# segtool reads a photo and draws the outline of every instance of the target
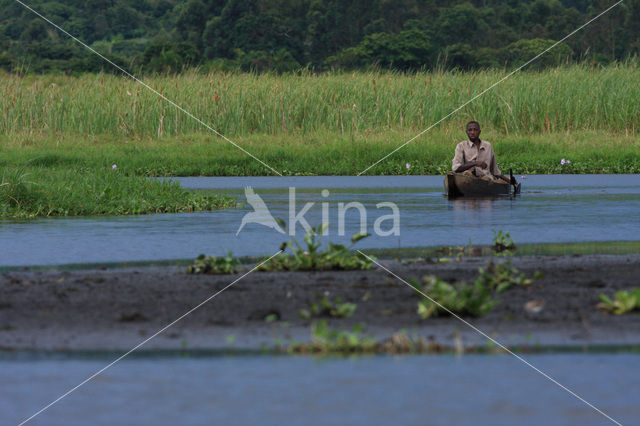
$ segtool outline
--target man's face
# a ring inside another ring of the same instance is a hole
[[[481,131],[478,125],[474,123],[467,125],[466,133],[470,141],[474,142],[478,139],[481,132]]]

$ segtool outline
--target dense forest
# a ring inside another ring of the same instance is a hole
[[[64,0],[30,0],[24,3],[123,67],[135,72],[177,72],[196,65],[204,70],[243,70],[287,72],[306,68],[313,70],[384,68],[405,71],[439,68],[471,69],[515,66],[529,59],[616,2],[612,0],[543,0],[527,1],[505,0],[353,0]],[[112,69],[108,64],[14,0],[0,0],[0,68],[16,72],[90,72]],[[573,36],[531,66],[537,68],[569,62],[604,64],[637,56],[640,51],[640,0],[626,0],[601,18]]]

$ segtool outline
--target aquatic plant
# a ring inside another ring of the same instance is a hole
[[[488,289],[497,293],[501,293],[514,286],[527,286],[533,283],[534,280],[542,278],[542,274],[537,270],[533,278],[526,278],[524,273],[519,273],[518,269],[511,267],[510,261],[495,264],[491,259],[486,269],[482,268],[478,270],[479,275],[476,281],[480,283]]]
[[[464,282],[458,283],[454,286],[433,275],[424,276],[421,283],[414,280],[408,280],[412,286],[429,297],[419,294],[418,313],[423,319],[441,315],[448,315],[453,312],[458,315],[483,316],[493,308],[497,302],[493,297],[515,286],[528,286],[536,279],[540,279],[543,275],[537,271],[531,279],[527,278],[516,269],[511,267],[510,262],[498,263],[497,265],[490,261],[486,269],[479,268],[477,277],[471,285]]]
[[[238,261],[232,255],[230,250],[226,256],[220,257],[200,255],[195,259],[194,264],[187,267],[185,272],[188,274],[233,274],[237,272]]]
[[[511,254],[512,251],[516,250],[515,244],[508,231],[498,230],[493,230],[494,235],[493,242],[493,249],[496,253],[500,253],[504,255]]]
[[[452,257],[456,257],[457,260],[460,260],[463,256],[467,256],[478,255],[482,253],[482,249],[478,247],[474,249],[471,243],[471,239],[470,238],[467,246],[442,246],[437,249],[436,254],[439,256]],[[444,259],[437,259],[440,261],[444,261]]]
[[[336,297],[333,302],[325,294],[316,301],[309,302],[309,308],[300,310],[299,315],[301,318],[308,319],[315,317],[320,317],[324,316],[326,317],[347,318],[352,316],[358,305],[351,303],[345,302],[344,303],[340,297]]]
[[[388,338],[378,341],[364,336],[362,325],[354,325],[351,331],[331,329],[325,320],[311,324],[311,343],[292,343],[287,348],[288,353],[325,355],[332,354],[369,354],[373,353],[396,354],[428,354],[450,352],[454,350],[433,340],[428,341],[422,336],[410,336],[404,331],[395,332]],[[469,347],[467,351],[473,351],[478,348]]]
[[[2,177],[0,189],[0,217],[25,218],[44,216],[110,215],[189,212],[234,207],[237,202],[232,198],[219,195],[194,192],[182,188],[177,182],[161,181],[135,176],[127,176],[119,170],[115,172],[106,168],[91,170],[84,168],[52,169],[33,167],[5,167],[1,173]]]
[[[311,343],[295,343],[288,347],[288,351],[292,353],[318,353],[322,354],[331,353],[371,353],[376,351],[377,344],[375,340],[364,336],[363,331],[363,326],[359,324],[354,325],[351,331],[343,330],[337,330],[330,328],[326,320],[322,320],[311,323]]]
[[[459,315],[482,316],[492,309],[494,305],[489,289],[480,282],[475,282],[470,285],[463,282],[455,287],[439,278],[433,275],[429,275],[422,278],[422,286],[414,281],[412,285],[430,297],[433,301],[426,297],[420,295],[420,300],[418,304],[418,314],[424,319],[444,314],[449,315],[449,311]]]
[[[275,270],[350,270],[359,269],[363,270],[371,268],[372,261],[358,253],[350,250],[356,243],[370,234],[360,232],[353,235],[349,247],[340,244],[328,243],[327,250],[320,250],[321,245],[320,237],[328,227],[328,222],[310,229],[304,236],[304,247],[294,238],[280,246],[282,250],[290,249],[292,255],[281,255],[274,258],[269,262],[261,266],[260,270],[270,271]],[[283,227],[284,222],[280,221]]]
[[[147,79],[148,84],[227,136],[254,134],[270,135],[291,133],[305,135],[322,130],[351,134],[369,131],[394,131],[405,128],[422,130],[425,123],[435,122],[504,76],[502,69],[465,72],[436,70],[431,72],[403,73],[384,71],[374,72],[273,74],[229,73],[224,72],[204,74],[192,71],[175,76],[156,75]],[[182,136],[186,133],[203,132],[202,126],[191,118],[170,108],[154,94],[128,79],[110,74],[84,75],[76,77],[54,74],[37,77],[2,73],[0,80],[0,91],[5,94],[0,100],[0,135],[13,135],[25,132],[54,134],[62,132],[90,135],[115,134],[119,136],[156,137],[161,134]],[[490,95],[478,98],[473,104],[472,115],[481,122],[506,134],[559,133],[577,130],[602,130],[606,132],[633,132],[639,111],[638,107],[640,70],[636,62],[594,68],[584,64],[536,72],[520,72],[493,89]],[[468,116],[462,113],[450,121],[452,128],[461,129]],[[376,90],[372,90],[372,78],[376,79]]]
[[[640,310],[640,288],[635,288],[629,291],[623,291],[625,290],[617,291],[614,295],[614,300],[613,300],[604,294],[600,294],[598,298],[602,301],[596,306],[608,312],[610,312],[619,315],[627,313],[636,310]]]
[[[451,348],[448,348],[434,340],[427,341],[423,336],[409,336],[405,331],[401,331],[392,334],[389,338],[379,342],[377,346],[377,353],[394,354],[427,354],[442,353],[446,351],[451,351]]]

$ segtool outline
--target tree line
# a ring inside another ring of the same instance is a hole
[[[351,70],[375,67],[403,71],[426,69],[473,69],[518,66],[613,4],[616,0],[366,0],[68,0],[64,1],[31,0],[28,5],[113,61],[132,71],[157,72],[178,72],[190,67],[205,69],[288,72],[306,68],[317,71],[336,69]],[[13,0],[0,0],[0,67],[10,71],[51,72],[92,72],[111,69],[104,61]],[[640,0],[627,0],[555,48],[531,66],[537,68],[584,61],[595,64],[605,64],[637,56],[640,52]]]

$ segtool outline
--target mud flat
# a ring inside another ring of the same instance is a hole
[[[364,335],[381,341],[402,330],[408,335],[445,345],[486,346],[488,339],[456,318],[439,317],[423,320],[417,314],[418,297],[414,290],[379,268],[365,271],[293,272],[254,272],[230,286],[240,275],[186,275],[183,268],[174,266],[119,269],[91,269],[75,271],[9,272],[0,275],[0,350],[126,350],[151,337],[140,350],[177,349],[258,349],[294,341],[309,342],[311,321],[326,319],[333,330],[351,330],[355,324],[362,324]],[[583,256],[532,256],[511,258],[511,264],[530,277],[537,270],[545,275],[530,286],[514,288],[498,296],[498,305],[483,318],[463,318],[490,336],[511,347],[563,347],[640,346],[640,314],[612,315],[597,309],[598,295],[604,293],[611,296],[615,291],[640,286],[640,255],[587,255]],[[417,279],[433,273],[448,281],[473,281],[480,267],[485,267],[490,260],[486,256],[442,263],[382,261],[385,266],[403,279]],[[337,298],[358,305],[351,318],[318,317],[303,319],[299,313],[324,297],[333,302]],[[227,286],[228,288],[158,335],[154,334]],[[537,313],[524,307],[531,301],[542,307]]]

